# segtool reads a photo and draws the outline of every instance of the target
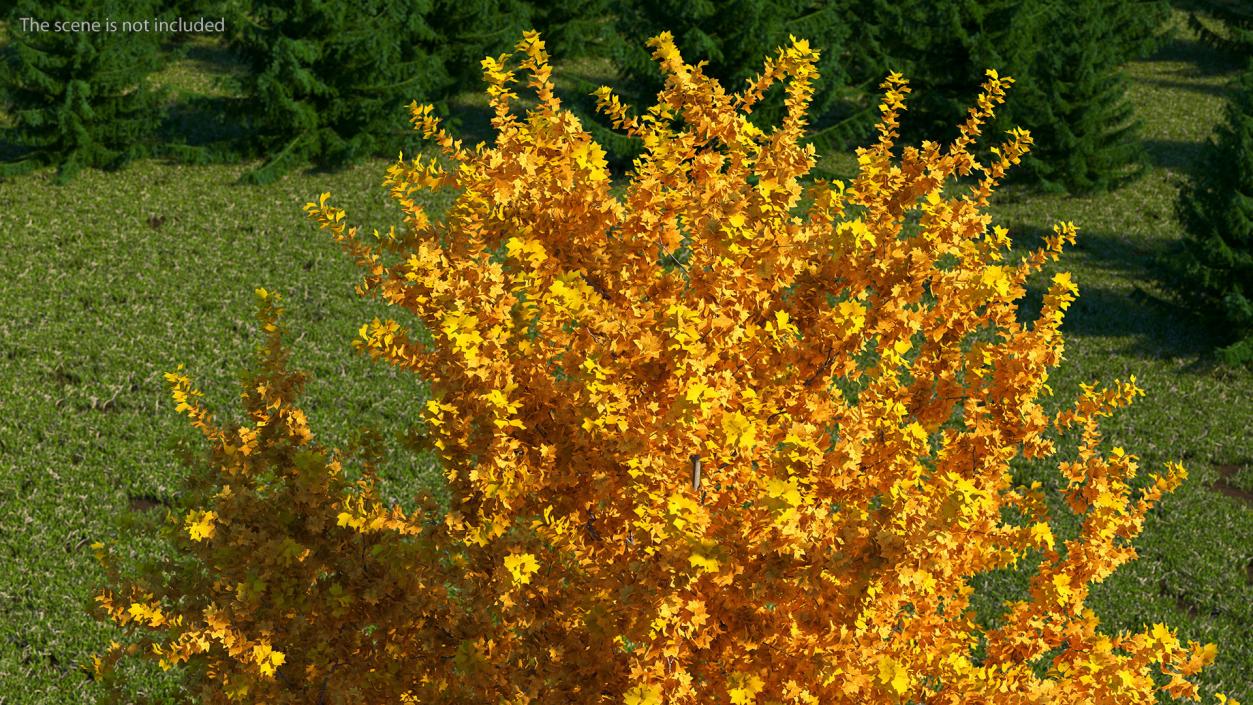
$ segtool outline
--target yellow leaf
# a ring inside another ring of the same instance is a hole
[[[998,265],[994,265],[986,268],[982,274],[982,280],[983,284],[993,291],[1001,296],[1006,296],[1009,291],[1010,282],[1007,276],[1004,268]]]
[[[631,689],[626,692],[624,701],[625,705],[660,705],[662,701],[660,688],[652,685],[640,685]]]
[[[215,521],[217,517],[216,513],[211,511],[192,510],[188,515],[186,521],[186,527],[192,541],[201,541],[213,537],[215,533]]]
[[[748,705],[754,702],[757,696],[765,686],[762,679],[756,675],[733,674],[728,692],[732,705]]]
[[[1057,593],[1060,601],[1065,601],[1073,594],[1070,576],[1064,573],[1059,573],[1052,578],[1052,582]]]
[[[756,430],[747,417],[739,412],[734,412],[724,415],[722,425],[726,438],[726,445],[746,450],[752,448],[756,442]]]
[[[1032,525],[1030,533],[1033,543],[1042,549],[1049,550],[1053,548],[1055,538],[1048,523],[1039,522]]]
[[[909,675],[905,665],[890,657],[882,657],[879,661],[879,681],[890,686],[897,695],[902,695],[908,690],[910,682]]]
[[[536,559],[532,554],[526,553],[514,554],[505,557],[504,564],[516,583],[523,584],[529,583],[531,575],[535,573],[538,569],[538,563]]]
[[[690,564],[694,567],[696,567],[707,573],[715,573],[719,571],[720,567],[720,562],[715,558],[696,553],[693,553],[689,558]]]
[[[699,403],[702,396],[709,388],[706,384],[700,381],[695,381],[688,389],[685,395],[685,399],[689,402],[695,403]]]
[[[1155,641],[1168,648],[1177,648],[1179,645],[1179,641],[1172,631],[1166,625],[1160,624],[1154,624],[1151,630],[1151,634]]]
[[[802,500],[797,483],[796,478],[790,478],[786,480],[775,478],[771,478],[767,483],[767,495],[772,498],[777,498],[781,500],[791,507],[796,507],[800,505]]]

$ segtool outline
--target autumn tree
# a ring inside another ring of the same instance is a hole
[[[1086,601],[1091,587],[1136,555],[1131,545],[1152,505],[1186,477],[1177,464],[1139,484],[1136,456],[1104,444],[1097,422],[1141,393],[1134,380],[1090,386],[1052,415],[1040,403],[1064,348],[1059,326],[1077,291],[1068,274],[1053,275],[1036,321],[1018,320],[1027,279],[1075,239],[1075,225],[1059,222],[1040,248],[1018,260],[1008,257],[1009,234],[985,213],[991,192],[1031,145],[1028,133],[1014,130],[986,163],[969,150],[1011,83],[991,71],[955,142],[894,149],[908,86],[899,74],[886,78],[877,140],[858,152],[859,174],[848,183],[806,180],[816,152],[801,142],[818,56],[804,41],[779,51],[743,91],[731,94],[681,57],[668,33],[650,42],[667,79],[659,104],[635,116],[606,88],[598,99],[615,124],[647,147],[618,198],[601,149],[554,97],[544,44],[530,32],[518,46],[535,107],[516,115],[516,68],[504,57],[485,60],[496,142],[470,149],[442,129],[430,106],[413,106],[414,123],[441,151],[396,162],[384,182],[404,212],[402,226],[364,236],[324,194],[306,208],[363,269],[359,293],[379,297],[404,314],[362,325],[357,348],[430,382],[430,399],[414,412],[442,467],[452,504],[425,502],[414,512],[384,505],[369,478],[349,483],[338,455],[318,445],[297,402],[301,378],[287,369],[278,304],[271,292],[258,291],[267,343],[242,392],[250,420],[243,426],[216,423],[181,370],[168,375],[179,409],[206,435],[212,451],[169,532],[184,560],[135,580],[117,573],[98,605],[131,634],[96,665],[102,680],[128,648],[187,671],[201,702],[338,703],[1154,703],[1155,694],[1196,695],[1190,678],[1215,657],[1214,645],[1182,644],[1164,624],[1107,636]],[[985,629],[971,615],[972,579],[1027,558],[1037,565],[1025,595],[1008,605],[999,627]],[[1055,458],[1077,535],[1058,541],[1041,486],[1016,483],[1010,461]],[[745,117],[768,87],[784,82],[787,106],[779,124],[762,129]],[[428,214],[419,193],[452,189],[456,199],[443,215]],[[1077,437],[1078,452],[1061,454],[1054,438]]]

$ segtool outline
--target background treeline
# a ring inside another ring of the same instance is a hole
[[[1245,0],[1212,0],[1192,4],[1205,12],[1189,14],[1190,24],[1203,41],[1244,63],[1244,70],[1229,93],[1223,121],[1199,158],[1201,163],[1180,194],[1175,209],[1187,235],[1165,263],[1175,292],[1195,309],[1203,312],[1223,330],[1227,345],[1218,351],[1227,364],[1253,366],[1253,5]]]
[[[479,85],[479,60],[508,50],[527,27],[541,30],[557,60],[588,56],[609,61],[619,78],[612,85],[630,102],[646,107],[660,86],[660,74],[644,42],[667,29],[688,58],[708,61],[707,71],[735,90],[761,69],[761,58],[788,42],[789,35],[807,39],[822,52],[822,84],[813,104],[814,140],[829,150],[863,143],[875,118],[879,83],[890,70],[902,71],[917,89],[904,129],[907,137],[943,137],[953,133],[987,68],[995,68],[1019,81],[1003,123],[1023,125],[1036,135],[1038,148],[1027,171],[1041,183],[1074,191],[1104,188],[1134,174],[1143,157],[1135,139],[1136,121],[1126,100],[1121,64],[1152,49],[1168,10],[1166,0],[637,0],[610,3],[606,0],[359,0],[225,0],[197,3],[190,0],[16,0],[8,12],[3,97],[11,120],[3,140],[11,145],[6,173],[55,164],[66,179],[81,167],[115,167],[140,154],[166,154],[185,159],[260,158],[266,161],[248,178],[264,182],[297,165],[335,166],[372,154],[393,155],[404,145],[407,101],[444,103],[452,95]],[[169,125],[170,101],[151,89],[151,76],[178,50],[179,36],[166,33],[36,33],[21,31],[22,16],[44,20],[172,18],[225,17],[225,45],[242,68],[231,100],[220,105],[223,140],[197,145]],[[603,129],[586,94],[597,86],[587,84],[568,98],[624,167],[638,146]],[[782,91],[777,88],[753,118],[767,124],[780,114]]]
[[[867,141],[879,104],[878,84],[889,71],[903,72],[915,89],[902,128],[905,141],[951,138],[988,67],[1015,77],[1016,85],[989,136],[1015,125],[1031,130],[1036,147],[1013,177],[1047,189],[1081,193],[1109,189],[1137,176],[1146,164],[1138,119],[1127,97],[1124,65],[1160,45],[1171,7],[1165,0],[463,0],[8,0],[0,58],[0,177],[51,165],[63,181],[84,167],[115,168],[141,155],[189,161],[259,160],[244,180],[264,183],[298,166],[337,167],[371,155],[391,156],[417,146],[404,106],[411,101],[433,102],[446,112],[453,95],[479,88],[481,58],[508,51],[526,28],[540,29],[555,60],[598,60],[617,76],[608,81],[624,100],[640,108],[650,105],[662,79],[644,42],[664,29],[672,32],[683,54],[736,91],[761,68],[761,58],[798,36],[822,51],[820,88],[812,103],[812,139],[822,151],[845,150]],[[1253,142],[1250,82],[1247,77],[1232,94],[1227,124],[1210,147],[1209,165],[1183,193],[1177,208],[1189,235],[1173,263],[1178,291],[1220,319],[1237,341],[1225,353],[1234,361],[1253,360]],[[183,51],[188,37],[166,33],[24,32],[21,17],[46,21],[199,18],[225,18],[221,47],[232,64],[232,84],[217,98],[178,99],[153,88],[153,77]],[[1243,59],[1251,56],[1253,12],[1244,0],[1178,0],[1205,42]],[[598,86],[571,73],[564,98],[610,152],[617,169],[627,168],[640,146],[607,128],[589,94]],[[779,118],[783,92],[777,87],[751,118],[765,126]]]

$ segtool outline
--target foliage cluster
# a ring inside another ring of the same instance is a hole
[[[1200,167],[1180,195],[1177,205],[1179,217],[1187,232],[1182,253],[1175,265],[1178,288],[1202,310],[1214,313],[1225,328],[1229,344],[1219,352],[1229,364],[1253,365],[1253,60],[1244,70],[1226,107],[1225,120],[1207,146]]]
[[[304,163],[343,164],[358,156],[378,152],[381,138],[397,129],[398,110],[408,94],[439,95],[453,84],[434,50],[440,36],[426,21],[434,3],[380,0],[356,6],[334,0],[314,0],[296,3],[267,0],[252,0],[233,15],[231,44],[246,66],[239,114],[247,121],[249,137],[258,153],[269,156],[267,164],[250,175],[253,181],[268,181],[282,171]]]
[[[1239,0],[1193,0],[1190,4],[1192,11],[1189,15],[1189,25],[1204,42],[1224,52],[1240,57],[1253,56],[1253,7]],[[1202,19],[1198,14],[1198,10],[1209,16],[1208,19]]]
[[[108,168],[118,166],[152,149],[161,117],[161,95],[151,88],[148,76],[160,67],[161,57],[156,35],[83,32],[21,32],[17,28],[22,17],[38,18],[51,23],[136,15],[151,17],[156,7],[151,1],[123,2],[116,0],[88,0],[70,3],[46,3],[33,0],[21,0],[11,4],[5,18],[9,28],[9,44],[0,51],[0,100],[10,117],[10,124],[0,134],[0,142],[6,142],[22,150],[0,166],[0,174],[11,175],[47,165],[57,165],[59,179],[67,180],[84,167]]]
[[[858,25],[849,22],[842,3],[807,0],[734,0],[730,2],[675,2],[671,0],[637,0],[620,6],[613,19],[613,40],[609,53],[621,77],[619,90],[627,99],[651,102],[664,85],[663,77],[646,46],[647,40],[664,31],[671,32],[679,49],[694,62],[705,62],[704,72],[729,87],[743,86],[760,69],[760,59],[794,36],[809,39],[820,56],[816,67],[824,79],[812,100],[810,115],[817,123],[808,137],[824,146],[847,145],[860,140],[874,123],[864,118],[870,111],[857,111],[859,92],[849,87],[850,77],[842,67]],[[775,124],[782,113],[783,96],[777,90],[764,98],[754,110],[753,119],[763,125]],[[870,85],[877,84],[888,71],[881,71],[870,77]]]
[[[612,194],[603,150],[556,99],[544,44],[530,32],[518,46],[536,106],[515,116],[515,70],[503,56],[485,61],[496,143],[468,149],[441,128],[431,106],[412,106],[414,123],[444,154],[396,162],[384,182],[405,213],[403,227],[365,238],[324,195],[305,208],[363,269],[359,291],[402,309],[415,321],[376,320],[361,327],[358,349],[431,382],[421,424],[452,492],[447,509],[425,500],[409,512],[382,502],[369,477],[350,483],[336,455],[318,446],[297,403],[302,377],[287,370],[277,297],[257,291],[267,343],[243,389],[248,425],[218,425],[181,371],[168,374],[178,407],[209,440],[211,451],[171,529],[183,559],[136,578],[116,574],[97,602],[133,636],[96,663],[102,678],[127,650],[187,668],[204,702],[718,702],[1153,703],[1155,693],[1196,696],[1189,678],[1214,659],[1214,645],[1182,644],[1164,624],[1107,637],[1085,604],[1090,587],[1136,556],[1131,545],[1152,505],[1187,475],[1174,463],[1136,491],[1137,459],[1120,448],[1104,449],[1098,421],[1141,394],[1134,381],[1083,386],[1078,399],[1051,418],[1039,404],[1064,347],[1058,328],[1077,291],[1068,274],[1054,274],[1035,322],[1018,320],[1026,279],[1074,242],[1075,226],[1059,222],[1040,248],[1015,261],[1005,255],[1010,236],[985,214],[991,193],[1032,142],[1017,129],[983,161],[970,151],[1012,82],[992,71],[954,142],[896,149],[908,85],[897,73],[886,79],[876,142],[858,151],[859,174],[850,182],[802,183],[816,156],[802,141],[818,58],[803,40],[779,52],[743,92],[730,93],[682,57],[668,33],[651,41],[667,80],[657,105],[636,117],[606,88],[597,95],[606,114],[645,145],[623,199]],[[973,577],[1022,560],[1037,563],[1026,597],[1008,604],[1002,626],[983,629],[969,612]],[[1082,522],[1077,539],[1056,541],[1041,485],[1016,485],[1009,464],[1015,457],[1054,459],[1066,483],[1060,494]],[[786,84],[782,121],[764,130],[747,116],[772,83]],[[457,194],[446,215],[432,218],[415,199],[416,192],[445,189]],[[1076,434],[1078,453],[1062,453],[1056,443]],[[973,186],[945,194],[959,176],[975,176]]]

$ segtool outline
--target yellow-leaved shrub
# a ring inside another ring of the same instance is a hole
[[[1053,416],[1039,404],[1064,346],[1058,327],[1077,290],[1067,274],[1053,276],[1036,321],[1019,322],[1026,279],[1075,240],[1075,226],[1060,222],[1038,251],[1011,259],[1007,230],[990,224],[987,202],[1003,173],[1030,148],[1030,135],[1014,130],[984,164],[970,150],[1011,81],[991,71],[957,141],[892,150],[908,86],[898,74],[887,77],[877,142],[858,151],[859,173],[849,184],[808,179],[816,155],[802,141],[817,55],[801,40],[782,50],[741,93],[731,94],[681,58],[668,34],[651,42],[667,80],[657,106],[635,116],[604,88],[600,107],[647,148],[617,195],[601,149],[555,96],[543,43],[531,32],[517,47],[535,104],[519,116],[509,55],[484,61],[496,141],[470,150],[443,130],[429,107],[413,106],[414,123],[443,153],[395,163],[384,182],[404,211],[403,227],[365,238],[324,195],[306,209],[362,267],[359,293],[380,297],[405,314],[362,326],[357,347],[430,383],[430,400],[413,410],[440,462],[452,499],[446,511],[425,498],[413,513],[383,504],[371,480],[346,481],[338,455],[317,445],[296,402],[302,377],[287,370],[276,294],[258,291],[268,343],[243,391],[252,426],[217,426],[182,373],[169,375],[180,410],[208,437],[213,455],[173,528],[183,567],[163,576],[114,577],[97,601],[133,638],[96,661],[101,678],[128,648],[187,670],[198,703],[372,703],[1153,703],[1157,692],[1196,697],[1190,678],[1215,657],[1214,645],[1183,644],[1163,625],[1108,637],[1085,602],[1090,588],[1136,554],[1130,546],[1152,504],[1186,477],[1179,465],[1136,485],[1137,458],[1119,448],[1103,450],[1097,422],[1141,393],[1133,381],[1085,387]],[[1038,563],[1025,598],[1010,603],[995,629],[979,626],[970,604],[975,576],[1025,560]],[[1053,535],[1043,487],[1014,483],[1011,460],[1057,456],[1065,502],[1081,518],[1077,537],[1061,543]],[[773,83],[785,83],[788,114],[768,131],[746,117]],[[447,212],[431,217],[415,193],[455,190]],[[1077,456],[1065,461],[1053,444],[1066,433],[1079,436]]]

